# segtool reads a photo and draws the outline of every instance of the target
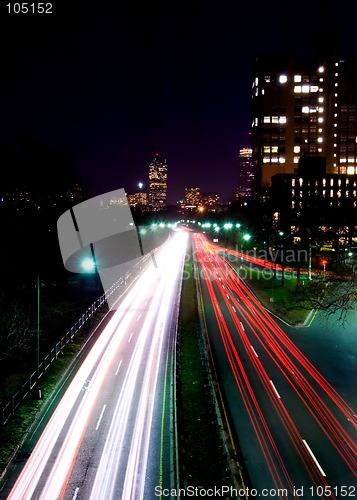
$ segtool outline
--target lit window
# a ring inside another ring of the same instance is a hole
[[[264,153],[270,153],[270,146],[264,146],[263,149]]]
[[[295,75],[294,78],[294,82],[301,82],[302,80],[302,79],[301,75]]]
[[[287,122],[287,120],[286,116],[280,116],[279,119],[279,123],[283,124]]]
[[[324,178],[322,182],[323,186],[326,186],[326,179]]]
[[[268,157],[264,157],[263,159],[263,163],[270,163],[270,158]]]
[[[303,85],[302,88],[302,93],[309,93],[310,89],[309,85]]]
[[[300,146],[294,146],[294,153],[300,153]]]
[[[347,169],[347,174],[350,175],[354,175],[355,173],[355,167],[353,166],[348,166]]]
[[[320,66],[318,70],[320,73],[324,72],[324,67],[322,66]]]
[[[294,86],[294,92],[297,93],[301,93],[301,86]]]
[[[271,119],[270,120],[270,116],[264,116],[264,123],[270,123]]]
[[[303,106],[302,108],[302,112],[305,113],[309,113],[310,109],[309,106]]]
[[[295,179],[292,179],[292,186],[295,187]]]
[[[318,100],[318,102],[322,103],[323,101],[324,103],[324,98],[323,97],[319,97]]]
[[[315,85],[312,85],[310,88],[310,92],[317,92],[319,91],[319,87]]]
[[[272,163],[278,163],[278,158],[276,157],[272,157],[271,160]]]
[[[280,75],[279,80],[280,83],[286,83],[287,81],[287,75]]]
[[[318,137],[318,142],[321,143],[323,142],[323,138],[322,137]]]
[[[348,163],[354,163],[355,161],[354,157],[348,157]]]
[[[264,77],[265,82],[269,83],[271,81],[271,77],[267,75]]]
[[[338,77],[338,73],[335,73],[335,77]]]
[[[323,123],[324,119],[321,117],[319,117],[318,120],[319,123]]]
[[[286,158],[280,157],[279,159],[279,163],[285,163],[286,160],[284,159]]]
[[[330,193],[330,197],[333,197],[333,191],[331,188]]]
[[[274,153],[278,153],[278,146],[272,146],[271,148],[271,152]]]
[[[333,186],[334,185],[334,181],[331,177],[330,182],[330,186]]]
[[[303,178],[299,178],[299,185],[302,186],[303,184]]]
[[[322,152],[322,148],[318,148],[318,152],[321,153]]]
[[[321,114],[324,110],[324,108],[323,107],[319,107],[318,110]]]
[[[277,116],[272,116],[271,119],[272,123],[279,123],[279,117]]]
[[[294,160],[293,160],[296,165],[299,161],[299,157],[294,157]]]

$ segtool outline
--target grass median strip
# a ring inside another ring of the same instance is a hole
[[[178,400],[178,413],[179,417],[178,428],[180,439],[180,480],[182,488],[188,485],[199,486],[205,488],[217,486],[224,484],[230,485],[229,468],[224,453],[212,396],[208,382],[207,370],[203,361],[199,341],[200,330],[196,294],[196,287],[193,272],[192,258],[185,265],[179,321],[178,362],[179,369]]]

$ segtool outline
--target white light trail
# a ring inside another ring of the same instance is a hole
[[[40,496],[36,492],[36,498],[47,500],[60,497],[64,486],[67,482],[82,439],[97,400],[100,389],[122,341],[127,338],[129,326],[136,317],[137,310],[134,305],[148,302],[147,298],[153,291],[152,284],[165,267],[160,264],[158,268],[151,266],[145,270],[123,299],[121,306],[115,312],[79,369],[58,405],[9,495],[7,500],[28,500],[32,498],[44,470],[50,458],[53,449],[75,405],[80,402],[56,459]],[[112,455],[107,482],[112,489],[121,451],[121,444],[124,434],[139,368],[150,329],[160,308],[160,303],[148,311],[132,355],[117,405],[121,409],[116,412],[112,424],[116,436],[111,431],[112,444],[119,445],[116,451],[112,448]],[[177,246],[177,241],[174,237],[156,251],[155,258],[171,264],[171,268],[166,269],[167,274],[173,272],[178,264],[174,259],[178,257],[176,250],[182,251],[181,268],[187,242],[187,235],[179,232],[182,244]],[[118,374],[121,360],[114,374]],[[166,295],[162,291],[161,300]],[[104,407],[100,419],[103,419]],[[94,494],[93,498],[102,498]],[[160,285],[157,290],[164,290]],[[103,496],[110,499],[110,494]],[[83,390],[90,379],[88,387]]]

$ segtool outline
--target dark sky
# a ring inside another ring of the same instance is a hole
[[[134,191],[139,180],[147,183],[148,163],[157,151],[167,158],[168,168],[169,201],[173,203],[183,195],[185,186],[198,185],[205,191],[218,191],[223,200],[232,195],[237,182],[237,155],[240,148],[250,145],[252,64],[254,54],[262,50],[280,54],[288,49],[308,56],[313,36],[327,7],[327,1],[313,1],[308,4],[309,12],[304,11],[304,3],[294,5],[285,1],[195,1],[173,0],[142,2],[116,2],[53,1],[51,14],[8,14],[7,0],[1,2],[0,97],[0,144],[16,144],[24,135],[45,141],[65,151],[74,163],[76,171],[93,195],[123,187],[129,192]],[[355,23],[357,8],[347,0],[331,1],[330,12],[341,28],[341,53],[357,52],[357,43]],[[61,176],[56,166],[52,176]]]

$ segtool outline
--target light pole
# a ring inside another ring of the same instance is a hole
[[[40,400],[42,396],[41,391],[39,386],[40,374],[40,280],[39,271],[37,271],[37,313],[36,344],[36,363],[37,385],[37,396]]]

